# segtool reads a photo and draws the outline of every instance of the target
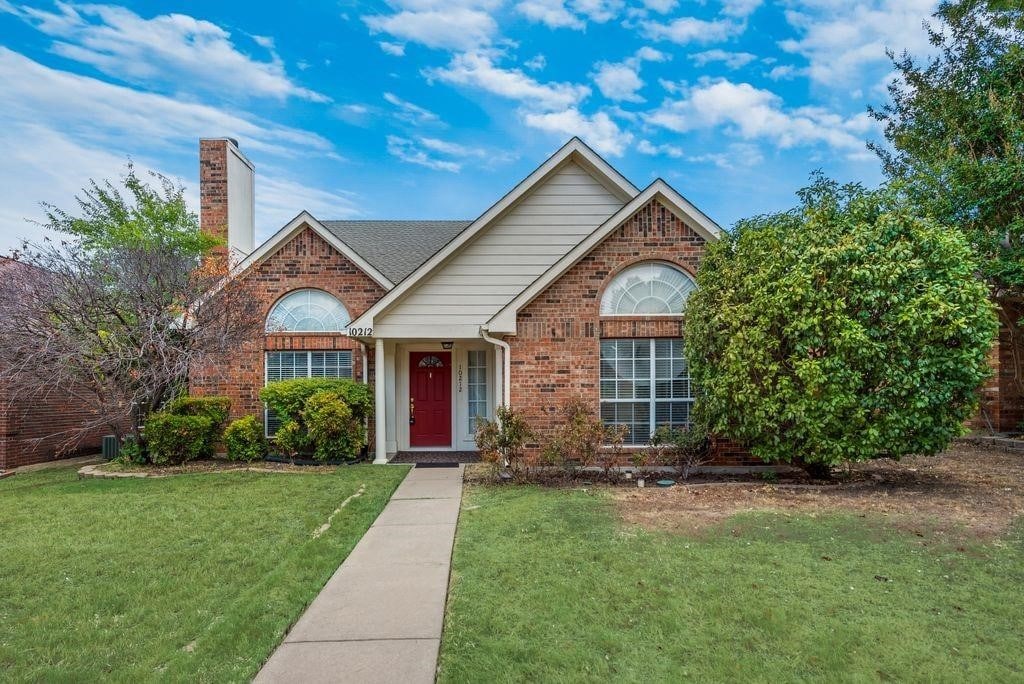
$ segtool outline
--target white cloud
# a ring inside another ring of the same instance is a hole
[[[189,102],[159,94],[142,92],[77,74],[51,69],[7,48],[0,47],[0,83],[4,84],[5,104],[0,110],[0,121],[34,122],[52,127],[87,144],[99,141],[121,147],[126,135],[141,145],[171,147],[184,144],[191,150],[198,137],[220,134],[229,135],[240,140],[244,148],[292,157],[315,153],[329,156],[334,155],[333,146],[328,140],[314,133],[235,114],[208,105]]]
[[[674,10],[678,4],[678,0],[643,0],[642,5],[649,10],[661,14],[666,14]]]
[[[801,72],[792,65],[780,65],[774,67],[767,73],[767,77],[773,80],[788,80],[796,77]]]
[[[864,149],[863,133],[867,131],[870,120],[859,115],[851,118],[844,118],[826,109],[817,107],[784,108],[782,98],[770,91],[759,89],[747,83],[734,83],[724,79],[703,82],[687,91],[680,100],[667,100],[657,109],[647,114],[646,123],[680,133],[722,127],[729,133],[746,140],[766,140],[783,149],[801,145],[824,144],[834,149],[855,153]]]
[[[615,157],[622,156],[633,139],[633,134],[621,130],[617,124],[606,113],[601,112],[589,117],[574,107],[562,111],[545,113],[526,113],[523,120],[528,126],[564,137],[578,136],[600,153]]]
[[[538,54],[524,62],[524,67],[533,71],[543,70],[546,66],[547,62],[546,57],[542,54]]]
[[[636,147],[637,151],[643,154],[651,156],[667,156],[673,158],[681,158],[685,156],[683,151],[680,147],[668,144],[656,145],[645,139],[641,139]]]
[[[599,23],[604,23],[614,18],[622,8],[622,0],[523,0],[516,5],[516,10],[530,21],[537,23],[542,23],[552,29],[567,28],[582,30],[586,27],[586,19]]]
[[[585,22],[568,9],[564,0],[525,0],[516,5],[516,10],[530,21],[543,24],[551,28],[567,28],[582,30],[585,26]]]
[[[666,23],[649,20],[640,22],[640,26],[648,37],[657,40],[666,40],[679,44],[720,42],[741,33],[745,30],[745,25],[740,22],[725,20],[705,20],[692,17],[680,17]]]
[[[499,29],[490,11],[496,8],[496,0],[399,0],[388,3],[396,10],[395,14],[366,16],[361,18],[372,31],[386,33],[404,41],[415,42],[437,49],[469,50],[489,45]]]
[[[383,99],[394,106],[396,110],[395,116],[401,120],[416,125],[442,123],[440,117],[435,113],[422,107],[408,101],[402,99],[390,92],[383,93]]]
[[[722,14],[732,17],[741,18],[745,18],[749,16],[761,6],[763,0],[723,0]]]
[[[560,82],[541,83],[519,69],[501,67],[495,64],[491,54],[482,52],[456,54],[446,67],[425,70],[424,74],[428,79],[466,87],[476,88],[495,95],[522,102],[532,108],[555,110],[572,107],[587,97],[591,91],[587,86]]]
[[[781,41],[780,48],[808,59],[808,76],[817,83],[848,88],[867,66],[889,64],[884,50],[891,47],[898,53],[905,49],[918,55],[930,52],[927,34],[921,25],[935,10],[936,0],[871,0],[864,2],[840,2],[836,0],[798,0],[785,14],[788,23],[800,34],[800,38]]]
[[[253,43],[269,52],[270,61],[260,61],[240,51],[232,41],[230,33],[213,23],[182,14],[167,14],[145,19],[125,8],[108,5],[78,5],[58,3],[58,12],[52,12],[26,7],[12,8],[15,14],[43,33],[56,39],[50,50],[63,57],[89,65],[105,74],[149,88],[162,87],[173,92],[192,89],[233,96],[270,97],[280,99],[295,97],[315,101],[328,101],[326,96],[298,85],[287,75],[282,61],[273,50],[273,39],[262,36],[252,36]]]
[[[643,61],[662,62],[671,59],[670,55],[644,45],[633,56],[619,63],[601,62],[595,65],[596,70],[592,76],[598,88],[605,97],[616,101],[639,102],[645,101],[637,92],[644,86],[644,82],[640,77],[639,73]]]
[[[721,62],[726,65],[729,69],[738,69],[756,60],[757,56],[751,53],[745,52],[731,52],[716,48],[690,55],[690,59],[694,62],[696,66],[701,67],[713,62]]]
[[[453,172],[460,172],[461,164],[453,161],[440,159],[429,154],[412,140],[393,135],[387,135],[387,150],[389,154],[405,162],[422,166],[432,169]]]
[[[404,56],[405,52],[405,48],[404,44],[385,41],[379,41],[378,44],[382,51],[389,55],[398,56]]]

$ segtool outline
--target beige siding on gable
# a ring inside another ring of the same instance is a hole
[[[418,325],[481,325],[621,207],[625,204],[578,164],[571,162],[561,167],[436,271],[421,282],[391,309],[377,317],[375,325],[379,327]]]

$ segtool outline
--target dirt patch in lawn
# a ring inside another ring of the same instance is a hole
[[[922,536],[993,538],[1006,532],[1013,520],[1024,513],[1024,455],[961,442],[943,454],[933,457],[914,457],[900,461],[882,460],[854,466],[847,477],[833,484],[799,485],[748,483],[697,484],[661,489],[611,489],[621,516],[626,522],[647,528],[690,533],[700,531],[736,513],[769,510],[809,513],[837,512],[881,515],[894,525]]]

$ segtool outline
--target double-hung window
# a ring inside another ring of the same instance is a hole
[[[600,399],[602,420],[607,425],[625,425],[628,429],[626,443],[632,445],[646,444],[658,426],[683,427],[688,425],[694,399],[691,384],[688,365],[683,354],[683,339],[661,339],[609,339],[601,341],[600,362]]]
[[[267,384],[277,381],[299,378],[353,378],[353,358],[351,349],[339,351],[275,351],[266,353],[265,379]],[[269,409],[265,409],[266,436],[273,436],[281,424],[280,419]]]

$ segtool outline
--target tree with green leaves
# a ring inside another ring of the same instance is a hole
[[[986,286],[974,276],[978,267],[964,237],[931,219],[918,217],[895,190],[868,191],[857,185],[842,186],[819,176],[799,194],[801,205],[790,211],[740,221],[735,231],[710,246],[697,275],[698,288],[687,303],[685,333],[692,376],[701,393],[697,408],[710,429],[747,445],[755,456],[767,461],[795,463],[819,472],[843,462],[939,452],[963,431],[963,423],[977,408],[977,389],[989,373],[986,358],[997,328]]]
[[[1019,0],[963,0],[942,3],[934,16],[937,21],[927,29],[935,54],[925,59],[891,53],[898,77],[889,87],[890,103],[870,113],[883,124],[889,146],[873,145],[890,179],[899,183],[920,212],[961,231],[977,255],[978,268],[998,306],[1001,321],[1010,334],[1018,384],[1024,382],[1024,341],[1017,312],[1024,295],[1024,4]]]
[[[155,173],[157,188],[140,179],[129,166],[122,188],[110,182],[90,184],[79,198],[75,214],[47,204],[48,228],[60,237],[26,244],[12,255],[21,267],[6,269],[0,288],[0,381],[18,401],[54,397],[70,399],[93,416],[59,435],[68,449],[101,426],[118,436],[129,432],[138,439],[144,419],[182,391],[193,368],[213,367],[209,361],[251,339],[262,327],[259,301],[241,282],[225,280],[224,263],[206,257],[220,242],[201,232],[196,215],[187,208],[182,187]]]

